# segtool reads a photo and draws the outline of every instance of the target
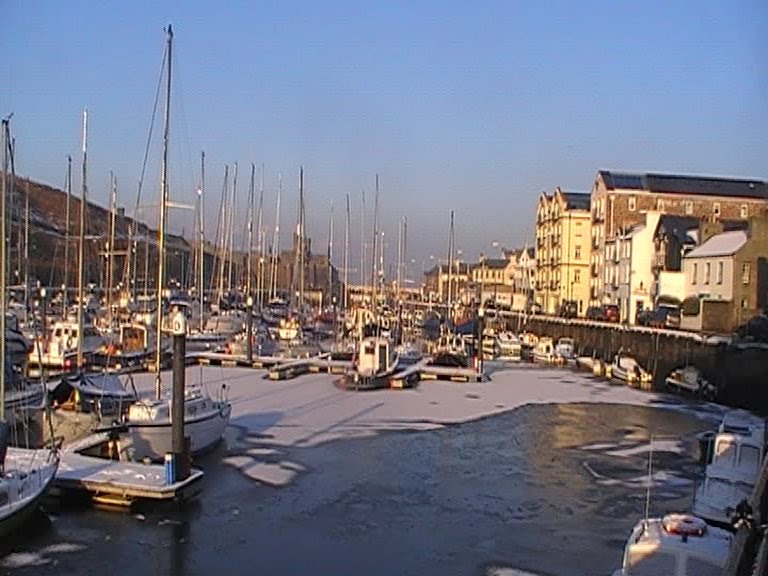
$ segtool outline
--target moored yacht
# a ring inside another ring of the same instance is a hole
[[[171,394],[157,399],[143,399],[131,405],[128,410],[126,424],[130,436],[133,449],[133,459],[140,460],[147,458],[151,460],[161,460],[172,448]],[[215,399],[211,397],[199,387],[190,387],[185,391],[184,412],[185,433],[190,439],[190,450],[193,455],[208,450],[220,441],[231,416],[231,403],[225,398],[225,386],[222,386],[221,395]]]
[[[80,337],[78,323],[73,321],[57,321],[43,334],[36,339],[29,354],[29,365],[61,371],[75,370],[77,362],[78,341]],[[83,327],[82,342],[82,349],[84,362],[90,362],[105,344],[105,340],[95,327],[87,325]]]
[[[609,367],[611,377],[621,381],[631,386],[645,388],[652,380],[652,375],[644,369],[640,365],[633,357],[622,354],[616,354],[612,363]]]
[[[555,360],[555,353],[553,340],[549,337],[540,337],[538,340],[533,349],[533,360],[537,363],[553,363]]]

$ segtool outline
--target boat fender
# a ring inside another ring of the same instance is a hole
[[[662,525],[665,531],[670,534],[686,536],[703,536],[706,532],[707,526],[704,520],[689,514],[667,514],[662,521]]]

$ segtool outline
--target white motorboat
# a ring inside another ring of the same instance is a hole
[[[144,323],[135,321],[122,323],[118,326],[118,336],[116,340],[108,345],[96,356],[95,364],[111,369],[122,371],[142,368],[156,356],[156,341],[157,329]],[[170,352],[169,343],[163,338],[162,347],[162,355],[164,356]]]
[[[71,321],[57,321],[43,334],[36,339],[29,354],[29,364],[33,366],[40,366],[61,371],[76,370],[78,343],[80,336],[77,322]],[[82,354],[85,362],[90,362],[105,344],[105,340],[94,326],[83,326]]]
[[[370,336],[361,339],[355,361],[353,370],[345,375],[343,382],[346,388],[357,390],[371,389],[387,387],[391,376],[395,373],[399,360],[396,348],[390,339],[382,336]]]
[[[555,349],[555,356],[565,362],[571,361],[575,360],[575,343],[572,338],[565,337],[558,339]]]
[[[284,318],[280,320],[276,331],[277,339],[283,342],[295,342],[301,340],[302,334],[301,324],[298,317],[292,316],[294,317]]]
[[[504,331],[497,334],[497,339],[499,351],[499,359],[509,361],[520,361],[522,357],[522,345],[519,338],[513,332]]]
[[[550,364],[555,362],[555,352],[553,339],[549,337],[540,337],[538,340],[533,349],[533,360],[537,363],[545,363]]]
[[[742,501],[751,497],[761,469],[766,449],[766,431],[764,421],[741,410],[734,410],[726,413],[712,441],[711,456],[705,468],[705,478],[702,484],[697,488],[694,499],[694,511],[702,517],[711,522],[722,525],[731,525],[733,518],[733,512]]]
[[[721,470],[713,470],[708,472],[702,484],[696,488],[692,509],[693,513],[714,525],[727,527],[733,525],[734,513],[743,500],[749,500],[754,490],[754,484],[743,480],[738,475],[725,473]]]
[[[728,531],[709,526],[700,518],[689,514],[669,514],[661,518],[644,519],[638,522],[632,529],[624,550],[622,567],[614,572],[612,576],[686,576],[690,575],[705,576],[722,575],[729,557],[732,535]]]
[[[128,410],[126,424],[131,440],[134,460],[150,459],[159,460],[172,450],[172,430],[171,409],[172,399],[169,395],[160,399],[143,399],[131,405]],[[220,441],[231,416],[231,403],[222,395],[217,399],[211,398],[198,387],[186,389],[184,403],[185,433],[190,439],[190,449],[193,454],[208,450]]]
[[[438,339],[433,352],[430,364],[439,366],[462,367],[468,367],[470,363],[470,358],[469,347],[467,341],[463,336],[455,334],[448,333],[443,335]]]
[[[697,395],[709,400],[714,400],[717,395],[717,387],[704,379],[699,370],[694,366],[688,366],[674,370],[665,380],[665,386],[671,390]]]
[[[652,375],[641,367],[638,362],[632,357],[627,355],[619,354],[615,355],[612,363],[609,367],[611,377],[621,381],[631,386],[638,387],[644,387],[652,381]]]

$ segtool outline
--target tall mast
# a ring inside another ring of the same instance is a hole
[[[453,209],[450,213],[449,249],[448,254],[448,281],[447,298],[448,316],[451,312],[452,302],[452,282],[454,243],[454,213]]]
[[[201,184],[198,190],[198,201],[199,253],[199,277],[198,281],[199,303],[200,308],[199,313],[199,329],[201,333],[204,328],[204,271],[205,267],[204,248],[204,217],[203,213],[204,207],[205,171],[205,152],[201,150]]]
[[[168,168],[170,113],[172,68],[172,47],[173,33],[170,24],[167,29],[167,67],[166,92],[164,118],[163,149],[161,184],[161,197],[159,213],[158,246],[158,272],[157,279],[156,312],[157,328],[155,361],[156,377],[155,393],[158,400],[161,395],[161,378],[160,374],[162,349],[162,319],[163,289],[165,282],[165,249],[166,215],[168,199]]]
[[[237,189],[238,169],[238,163],[235,161],[234,166],[233,185],[231,202],[229,206],[228,215],[229,213],[227,232],[228,230],[228,244],[227,253],[228,261],[227,284],[227,291],[231,293],[232,291],[233,269],[233,259],[234,251],[233,247],[234,239],[235,209]]]
[[[251,173],[249,189],[248,202],[247,238],[247,243],[246,282],[246,298],[252,297],[252,272],[253,228],[254,194],[255,196],[255,164],[251,163]]]
[[[80,221],[78,255],[78,312],[77,316],[78,326],[77,351],[77,367],[79,371],[82,366],[83,355],[82,348],[83,341],[84,307],[84,266],[85,220],[87,197],[87,109],[83,110],[82,141],[82,189],[80,209]]]
[[[364,288],[366,284],[365,261],[365,225],[366,213],[365,190],[362,190],[362,205],[361,226],[360,249],[360,269],[359,276],[360,288],[365,292]]]
[[[275,226],[273,234],[270,280],[270,297],[274,299],[277,295],[277,279],[279,251],[280,229],[280,214],[282,190],[282,174],[278,172],[278,189],[276,207],[276,213]]]
[[[109,239],[107,248],[108,252],[107,293],[108,318],[111,326],[113,316],[112,308],[113,296],[114,257],[115,249],[114,245],[115,241],[117,181],[112,172],[110,172],[111,190],[110,213]]]
[[[401,218],[399,225],[398,235],[397,254],[396,288],[396,298],[399,302],[401,292],[402,276],[403,246],[403,234],[405,218]]]
[[[68,283],[69,261],[70,230],[71,228],[70,223],[70,209],[72,189],[72,158],[68,154],[67,161],[68,159],[66,186],[65,233],[64,260],[63,279],[62,287],[63,287],[62,301],[63,305],[63,317],[66,317],[66,312],[68,304]]]
[[[333,277],[332,273],[333,269],[332,262],[333,238],[334,233],[333,226],[333,219],[334,215],[333,204],[333,200],[331,202],[329,222],[327,258],[328,262],[328,298],[331,303],[333,299]]]
[[[346,312],[348,304],[349,267],[349,253],[350,219],[350,202],[349,195],[347,193],[346,198],[345,236],[344,245],[344,280],[343,307]]]
[[[306,255],[305,246],[305,215],[304,192],[304,172],[302,166],[300,170],[300,204],[299,208],[300,212],[299,219],[300,224],[299,227],[299,309],[301,310],[304,304],[305,274],[305,259]]]
[[[29,266],[29,247],[30,225],[30,191],[29,184],[27,184],[25,196],[25,212],[24,235],[24,277],[23,275],[24,289],[25,316],[28,321],[30,307]],[[15,138],[12,142],[12,155],[15,156]]]
[[[259,310],[263,307],[264,277],[264,241],[263,218],[264,175],[264,165],[262,162],[260,174],[260,186],[257,219],[258,248],[259,260],[257,291],[258,295],[257,300]]]
[[[9,160],[10,116],[2,120],[3,163],[2,168],[2,193],[0,197],[0,421],[4,421],[5,365],[6,359],[5,355],[6,311],[6,268],[8,259],[6,239],[6,199],[9,186],[9,172],[8,168]]]
[[[377,294],[376,277],[377,266],[376,264],[378,257],[377,249],[378,245],[378,211],[379,189],[379,176],[377,172],[375,179],[375,192],[374,203],[373,226],[373,238],[372,253],[371,272],[372,310],[376,309],[377,302],[376,298]]]

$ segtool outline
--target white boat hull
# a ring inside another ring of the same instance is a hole
[[[53,455],[47,450],[39,450],[9,447],[6,456],[5,467],[6,473],[12,473],[11,479],[0,480],[0,492],[4,492],[7,500],[4,504],[0,505],[0,539],[7,540],[36,508],[51,486],[57,470],[59,461],[58,456]],[[24,474],[23,478],[18,475],[17,471]]]
[[[162,421],[128,423],[134,460],[142,460],[148,458],[152,460],[159,460],[172,451],[172,424],[170,419]],[[231,413],[231,404],[225,404],[220,410],[211,412],[195,419],[188,419],[185,423],[185,436],[190,438],[190,447],[192,454],[203,452],[209,449],[219,442],[229,421]]]

